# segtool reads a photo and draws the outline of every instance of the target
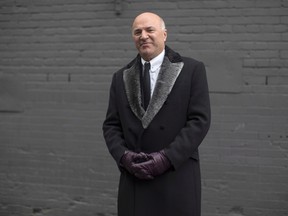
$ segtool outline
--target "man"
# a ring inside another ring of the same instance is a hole
[[[143,13],[135,18],[132,27],[132,35],[137,49],[139,53],[135,59],[126,66],[115,73],[111,84],[109,104],[106,117],[103,126],[104,137],[109,151],[115,160],[121,172],[118,195],[118,216],[200,216],[201,187],[198,148],[208,131],[210,124],[210,103],[205,68],[203,63],[190,58],[183,57],[165,45],[167,37],[167,33],[164,21],[158,15],[151,13]],[[145,75],[151,75],[146,80]],[[145,80],[149,83],[147,88]]]

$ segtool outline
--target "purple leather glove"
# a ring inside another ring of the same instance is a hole
[[[148,153],[149,160],[145,161],[141,163],[136,163],[132,165],[132,167],[135,176],[141,179],[145,179],[148,180],[152,179],[156,176],[163,174],[166,171],[171,167],[171,164],[169,160],[165,155],[164,150],[162,150],[162,151],[149,154]]]
[[[135,168],[134,170],[133,164],[142,162],[148,160],[148,155],[144,153],[137,153],[130,151],[125,151],[125,152],[121,158],[120,161],[120,165],[124,167],[129,173],[134,174],[135,172]]]

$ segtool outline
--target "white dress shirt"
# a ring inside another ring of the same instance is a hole
[[[150,61],[150,71],[149,69],[150,75],[151,98],[153,94],[157,79],[162,63],[164,59],[165,54],[165,50],[164,49],[161,53]],[[145,60],[141,58],[142,65],[144,71],[144,65],[146,61]]]

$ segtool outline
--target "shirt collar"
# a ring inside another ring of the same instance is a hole
[[[165,48],[161,53],[150,61],[150,66],[151,64],[150,70],[151,72],[155,72],[161,65],[164,59],[165,53]],[[142,58],[141,59],[142,65],[144,65],[146,61]]]

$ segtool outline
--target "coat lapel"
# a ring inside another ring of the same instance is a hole
[[[141,105],[141,97],[140,76],[141,72],[140,69],[140,58],[136,58],[133,62],[132,60],[132,66],[127,69],[123,71],[123,79],[126,93],[129,104],[133,112],[137,117],[137,118],[141,120],[145,112],[145,111]]]
[[[140,66],[140,58],[139,56],[135,59],[128,65],[128,69],[123,71],[123,79],[126,93],[128,101],[132,111],[141,122],[144,129],[148,127],[148,126],[159,111],[163,105],[172,89],[174,85],[176,80],[182,69],[184,64],[181,60],[179,62],[180,56],[178,55],[173,56],[174,52],[167,47],[166,48],[166,53],[159,73],[154,91],[146,112],[141,105],[141,98],[140,75],[141,71]],[[175,57],[176,60],[177,61],[173,61],[173,57]]]
[[[173,87],[177,78],[181,71],[184,64],[183,62],[171,63],[168,58],[169,57],[165,57],[160,70],[157,80],[153,95],[147,109],[147,113],[146,111],[142,119],[142,124],[144,128],[147,128],[150,123],[162,107]]]

